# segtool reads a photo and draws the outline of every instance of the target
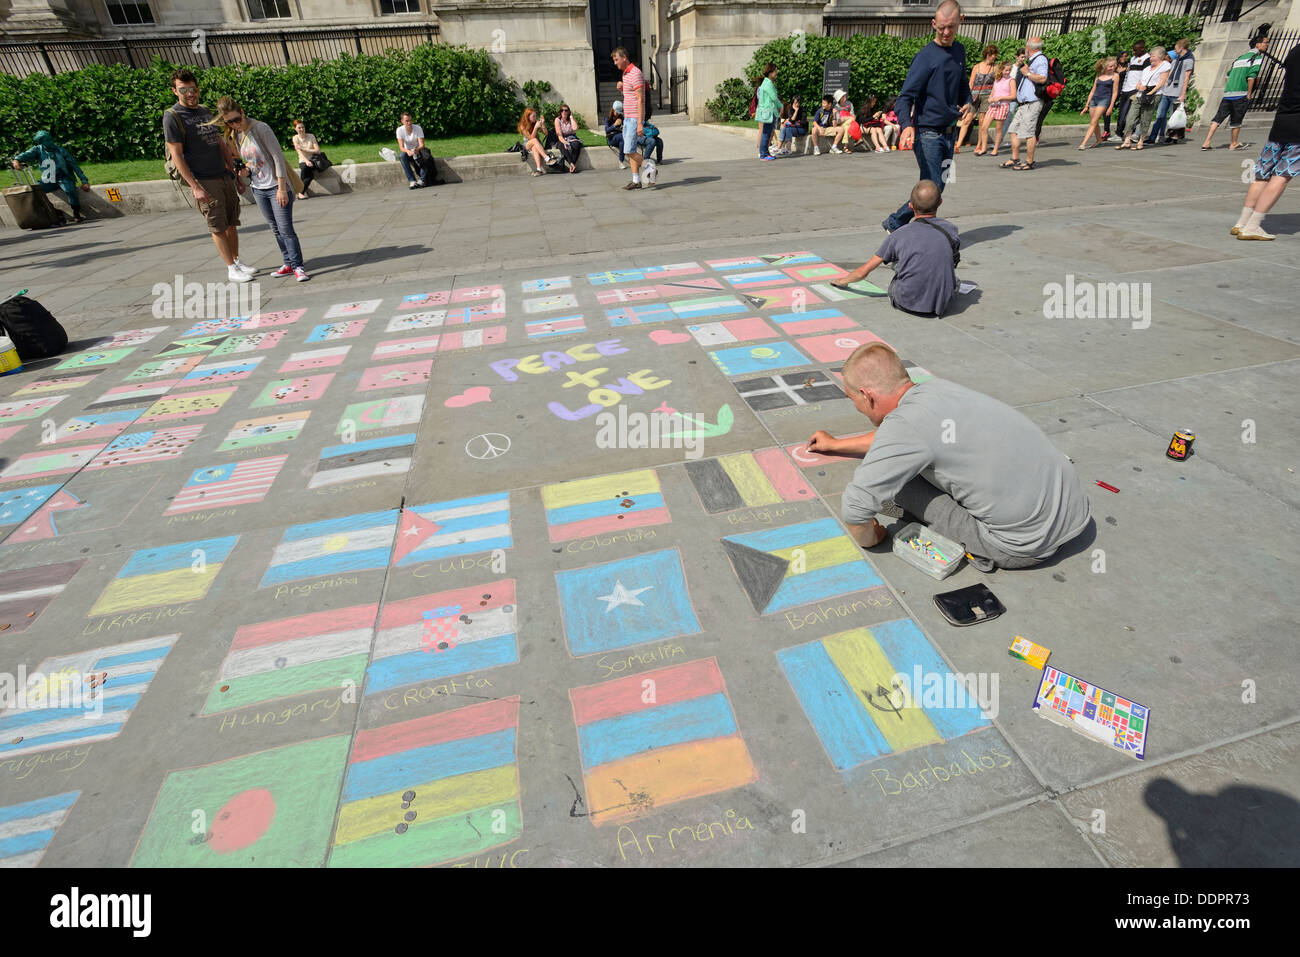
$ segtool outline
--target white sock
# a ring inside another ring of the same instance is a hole
[[[633,184],[640,184],[640,177],[638,173],[634,173],[632,179]]]
[[[1254,212],[1253,208],[1247,207],[1243,207],[1240,215],[1235,225],[1241,227],[1245,225]]]
[[[1265,214],[1252,210],[1250,215],[1243,227],[1243,231],[1254,232],[1262,232],[1262,221]]]

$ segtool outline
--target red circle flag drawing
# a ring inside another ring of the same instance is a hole
[[[269,829],[276,813],[276,803],[271,792],[263,787],[241,791],[224,804],[214,817],[207,845],[218,854],[226,854],[249,847],[262,838]]]

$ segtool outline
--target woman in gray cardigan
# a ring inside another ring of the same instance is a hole
[[[283,257],[283,265],[270,275],[277,277],[294,275],[299,283],[310,278],[304,269],[301,247],[292,222],[294,195],[289,183],[287,166],[282,149],[274,133],[267,124],[247,117],[238,103],[229,97],[223,97],[217,103],[218,113],[223,123],[234,132],[235,145],[249,172],[255,199],[264,217],[270,225]]]

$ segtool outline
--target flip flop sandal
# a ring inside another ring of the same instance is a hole
[[[1018,161],[1008,160],[1003,163],[999,164],[999,168],[1014,168],[1018,165]]]
[[[1012,168],[1016,171],[1034,170],[1036,167],[1036,163],[1020,163]]]

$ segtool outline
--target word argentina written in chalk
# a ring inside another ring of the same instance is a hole
[[[566,371],[562,389],[586,389],[587,403],[571,410],[566,402],[552,400],[547,406],[554,415],[567,421],[577,421],[599,413],[602,409],[617,405],[624,396],[635,396],[667,386],[672,380],[657,378],[650,369],[641,369],[609,380],[610,367],[596,367],[581,372],[570,370]],[[576,345],[564,351],[549,351],[520,358],[504,358],[490,362],[490,368],[508,382],[520,381],[519,373],[539,375],[581,362],[591,362],[631,351],[616,338],[589,344]]]

